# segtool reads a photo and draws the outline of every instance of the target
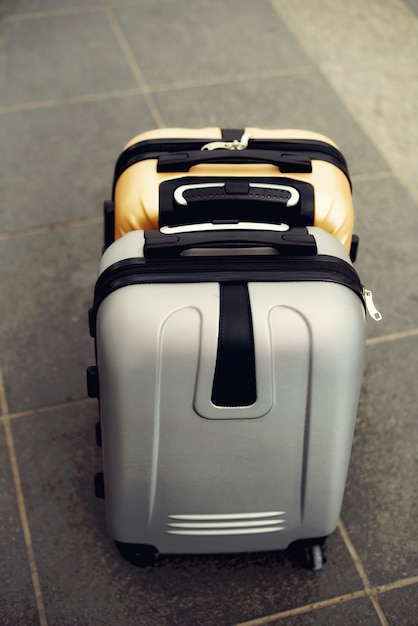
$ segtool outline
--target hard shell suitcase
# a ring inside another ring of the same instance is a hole
[[[167,225],[218,220],[254,221],[318,226],[336,236],[350,253],[354,222],[349,173],[344,156],[331,140],[320,134],[303,130],[266,130],[255,128],[223,130],[219,128],[185,129],[172,128],[146,132],[133,138],[125,148],[116,163],[113,185],[112,202],[105,203],[105,246],[131,230],[154,229]]]
[[[198,231],[173,227],[157,231],[132,231],[116,241],[103,253],[90,320],[90,333],[95,338],[97,365],[88,369],[89,395],[99,397],[100,423],[98,431],[103,454],[103,473],[97,476],[97,492],[105,497],[108,530],[125,557],[136,563],[148,563],[158,552],[169,554],[239,552],[287,549],[289,545],[302,547],[309,566],[319,570],[325,558],[324,539],[336,528],[343,496],[357,410],[365,341],[365,293],[345,248],[335,237],[316,227],[289,229],[258,224],[202,225]]]

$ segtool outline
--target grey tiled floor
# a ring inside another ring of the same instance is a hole
[[[0,260],[2,268],[0,294],[0,550],[0,625],[175,625],[229,626],[237,624],[412,626],[418,625],[417,464],[418,424],[418,282],[417,89],[418,3],[414,0],[353,0],[349,2],[325,0],[1,0],[0,5]],[[329,540],[329,565],[319,577],[301,569],[288,555],[279,553],[163,558],[154,569],[138,570],[121,560],[105,530],[103,502],[93,496],[92,477],[99,463],[93,432],[98,415],[96,403],[85,396],[85,368],[95,360],[87,323],[102,241],[101,201],[109,197],[114,160],[130,136],[155,126],[307,127],[333,137],[347,156],[354,185],[356,228],[361,240],[357,269],[385,317],[379,325],[369,321],[365,371],[349,476],[339,527]]]

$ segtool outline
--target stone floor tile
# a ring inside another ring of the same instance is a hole
[[[375,303],[383,316],[383,320],[376,324],[368,317],[367,330],[370,338],[418,328],[418,319],[415,302],[418,296],[418,247],[416,243],[418,228],[418,212],[417,207],[403,186],[393,176],[382,179],[356,182],[354,186],[355,230],[360,237],[358,256],[355,266],[365,286],[373,291]]]
[[[418,113],[418,71],[416,61],[418,50],[418,21],[412,9],[417,4],[408,6],[400,0],[388,0],[384,5],[378,0],[372,0],[366,4],[360,0],[351,1],[343,12],[333,0],[320,0],[314,3],[297,2],[291,12],[284,0],[273,0],[280,16],[290,26],[301,46],[320,69],[366,133],[385,157],[398,177],[409,190],[414,199],[418,202],[418,188],[415,169],[418,134],[416,121]]]
[[[337,69],[332,71],[332,82],[334,87],[375,145],[385,157],[391,168],[398,178],[408,189],[415,201],[418,202],[418,187],[415,164],[417,152],[418,132],[416,121],[418,113],[418,70],[415,64],[411,67],[412,60],[418,56],[418,51],[412,49],[403,62],[388,64],[388,58],[383,59],[371,68],[365,67],[348,68],[343,70]],[[418,40],[418,18],[417,21],[415,40]],[[369,84],[373,84],[373,90],[368,89]]]
[[[20,15],[26,13],[33,14],[31,13],[44,12],[50,10],[74,9],[76,7],[82,9],[91,6],[97,6],[103,0],[2,0],[0,8],[0,15]]]
[[[1,353],[3,371],[10,412],[20,411],[86,396],[85,368],[94,361],[93,340],[89,337],[87,312],[92,303],[93,292],[102,240],[102,226],[87,226],[83,228],[62,229],[31,236],[14,238],[0,242],[0,252],[1,266],[9,268],[3,277],[0,321],[1,327]]]
[[[390,626],[416,626],[418,623],[418,585],[416,584],[393,590],[384,593],[379,596],[379,601],[388,619]]]
[[[280,67],[299,66],[308,63],[306,55],[285,28],[277,14],[266,0],[201,0],[197,3],[185,0],[181,2],[133,4],[115,9],[127,39],[134,53],[148,85],[152,86],[180,81],[209,79],[215,77],[274,70]],[[254,33],[258,33],[256,46],[254,46]]]
[[[294,1],[291,12],[285,0],[271,0],[280,16],[296,35],[303,46],[321,67],[363,66],[372,64],[379,59],[385,58],[388,63],[403,60],[412,62],[410,45],[417,27],[406,5],[400,0],[387,0],[383,6],[378,0],[370,0],[366,5],[360,0],[352,0],[342,11],[340,6],[331,0],[317,0],[313,3],[307,3],[302,0]],[[341,45],[342,40],[346,45]],[[388,55],[389,46],[391,51]]]
[[[2,37],[2,63],[0,67],[0,80],[2,84],[0,95],[0,106],[10,105],[112,91],[136,86],[135,80],[104,11],[64,14],[39,15],[32,19],[7,20],[0,23],[0,33]]]
[[[20,517],[12,474],[10,468],[9,455],[3,426],[0,422],[0,548],[1,554],[0,577],[0,625],[5,626],[15,626],[19,624],[25,624],[29,626],[38,624],[38,613],[32,583],[27,552]]]
[[[321,576],[303,570],[284,553],[162,557],[154,568],[137,569],[122,559],[105,531],[104,503],[93,496],[92,475],[100,466],[93,433],[97,414],[96,402],[88,401],[81,404],[13,420],[13,430],[39,577],[49,624],[72,625],[85,624],[101,626],[118,622],[134,626],[171,626],[175,624],[210,626],[224,626],[361,589],[361,582],[338,531],[329,538],[329,564]]]
[[[101,215],[104,200],[110,198],[114,164],[120,151],[132,136],[155,126],[155,122],[142,96],[126,97],[43,108],[36,110],[7,113],[0,117],[0,142],[2,146],[2,167],[0,171],[0,186],[2,190],[2,217],[0,228],[3,232],[53,223]]]
[[[289,617],[268,622],[269,625],[280,626],[337,626],[354,626],[381,626],[381,622],[371,602],[368,598],[363,598],[330,607],[322,608],[313,612]]]
[[[418,515],[417,498],[417,464],[418,426],[416,418],[416,408],[418,401],[416,374],[418,366],[418,337],[369,346],[360,402],[359,414],[342,513],[342,518],[372,585],[379,585],[416,575],[418,571],[418,553],[416,547],[415,521]]]

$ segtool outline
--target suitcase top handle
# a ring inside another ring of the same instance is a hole
[[[182,185],[177,188],[174,193],[174,198],[178,205],[186,206],[195,200],[200,201],[202,197],[205,199],[204,192],[207,192],[207,198],[212,199],[212,191],[216,189],[218,196],[228,198],[232,196],[238,196],[241,200],[242,196],[247,197],[253,192],[258,195],[265,193],[265,198],[275,202],[279,201],[284,203],[286,207],[291,207],[297,204],[300,198],[300,194],[295,187],[281,184],[246,182],[247,183],[225,182],[210,182],[194,183]]]
[[[317,248],[314,236],[307,233],[306,229],[295,229],[285,232],[266,230],[251,231],[243,229],[239,230],[234,223],[232,230],[228,230],[228,225],[223,223],[223,230],[211,230],[192,232],[179,232],[172,234],[168,234],[157,231],[145,231],[144,258],[163,258],[179,256],[185,251],[192,249],[199,249],[203,253],[199,256],[204,256],[204,250],[210,248],[222,249],[271,247],[281,254],[288,256],[312,256],[317,254]]]
[[[296,152],[290,153],[268,150],[244,149],[246,150],[233,150],[221,148],[211,151],[193,150],[185,152],[166,153],[159,155],[158,159],[157,168],[157,172],[188,172],[191,167],[202,164],[217,164],[219,163],[248,165],[261,164],[270,164],[278,167],[282,173],[312,173],[312,165],[310,157],[305,154]]]
[[[310,183],[285,177],[276,177],[208,176],[204,177],[188,176],[181,176],[161,182],[159,189],[159,226],[186,224],[220,221],[256,222],[272,224],[289,223],[296,227],[314,224],[314,190]]]

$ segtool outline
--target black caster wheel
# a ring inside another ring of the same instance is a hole
[[[302,567],[317,573],[321,572],[327,560],[326,538],[320,538],[316,539],[303,540],[295,542],[290,548],[291,552],[300,565]]]
[[[158,556],[158,550],[153,546],[145,544],[133,544],[114,541],[122,557],[133,565],[140,567],[145,567],[154,565]]]

